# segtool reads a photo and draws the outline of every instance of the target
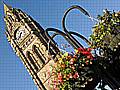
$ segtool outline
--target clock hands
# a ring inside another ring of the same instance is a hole
[[[22,32],[20,32],[18,39],[21,38]]]
[[[16,34],[16,38],[17,40],[21,40],[25,35],[25,30],[24,29],[20,29],[18,30],[17,30]]]

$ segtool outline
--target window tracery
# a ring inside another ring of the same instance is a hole
[[[34,58],[33,54],[31,54],[28,50],[26,54],[27,54],[27,59],[28,57],[30,64],[31,62],[31,66],[35,69],[36,73],[39,69],[36,62],[35,57]]]
[[[46,60],[44,56],[40,50],[36,45],[33,45],[33,49],[34,53],[38,56],[40,62],[43,66],[45,64],[45,60]]]

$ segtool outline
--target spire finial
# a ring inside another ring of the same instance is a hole
[[[6,15],[6,12],[12,9],[12,7],[8,5],[3,1],[4,7],[4,12]]]

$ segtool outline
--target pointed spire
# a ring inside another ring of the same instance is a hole
[[[4,6],[4,13],[7,14],[6,12],[11,10],[12,8],[12,7],[7,5],[7,4],[4,3],[6,2],[3,2]]]

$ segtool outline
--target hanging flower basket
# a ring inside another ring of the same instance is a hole
[[[75,52],[75,54],[64,53],[61,58],[59,58],[55,65],[51,66],[52,68],[52,77],[53,77],[51,86],[52,86],[53,89],[58,90],[72,90],[70,89],[74,90],[76,88],[81,89],[79,88],[84,88],[88,82],[91,82],[92,80],[93,71],[90,69],[90,65],[92,64],[94,58],[93,57],[91,53],[91,49],[89,48],[85,49],[83,48],[78,48]]]
[[[120,12],[111,12],[106,9],[105,11],[104,9],[104,12],[102,16],[99,15],[98,18],[99,22],[93,27],[93,34],[91,34],[90,39],[92,43],[91,47],[97,50],[99,53],[98,52],[99,58],[97,58],[97,62],[100,67],[102,67],[104,71],[108,73],[106,74],[111,77],[108,79],[112,81],[111,82],[117,82],[119,85],[120,81],[120,75],[119,77],[120,69],[120,65],[119,67],[120,63]],[[115,83],[116,87],[118,85]],[[103,73],[102,71],[101,73]],[[112,80],[113,79],[115,80]]]
[[[120,52],[120,12],[115,12],[111,13],[110,11],[106,10],[104,10],[104,13],[101,17],[99,14],[98,18],[98,22],[93,28],[93,34],[90,35],[90,42],[83,36],[79,34],[74,32],[66,31],[65,25],[64,21],[65,17],[63,19],[63,26],[65,33],[55,29],[49,30],[49,28],[46,32],[46,36],[48,31],[53,31],[57,32],[52,36],[52,38],[57,35],[59,34],[63,36],[69,43],[73,45],[74,48],[81,47],[79,46],[83,47],[82,45],[75,41],[71,34],[76,35],[88,43],[90,46],[95,52],[95,58],[91,53],[91,49],[89,48],[78,48],[75,52],[74,54],[65,53],[63,54],[62,55],[54,65],[51,65],[52,69],[51,70],[51,86],[53,89],[54,90],[76,90],[74,89],[82,90],[86,90],[85,87],[90,86],[88,83],[93,81],[93,83],[95,82],[96,83],[100,82],[101,80],[105,78],[107,80],[103,82],[106,83],[110,83],[108,84],[112,86],[111,83],[115,86],[120,86],[120,85],[114,85],[117,83],[118,84],[120,80],[119,76],[116,75],[111,72],[113,72],[119,75],[120,66],[119,68],[120,60],[120,56],[119,58]],[[75,8],[76,6],[69,9],[68,10],[65,14],[66,17],[66,15],[70,10]],[[82,9],[83,12],[90,17],[90,15]],[[80,9],[82,8],[78,7],[76,8],[82,10]],[[93,86],[94,84],[90,84]],[[94,88],[96,86],[92,87]],[[97,50],[97,54],[96,52]]]
[[[91,40],[93,44],[92,43],[92,47],[96,48],[100,48],[104,49],[108,48],[112,49],[117,46],[118,46],[118,45],[120,42],[120,12],[116,12],[112,11],[114,12],[112,13],[106,9],[105,11],[104,9],[104,14],[102,16],[98,15],[98,19],[99,21],[93,28],[93,33],[90,37],[90,41]]]

